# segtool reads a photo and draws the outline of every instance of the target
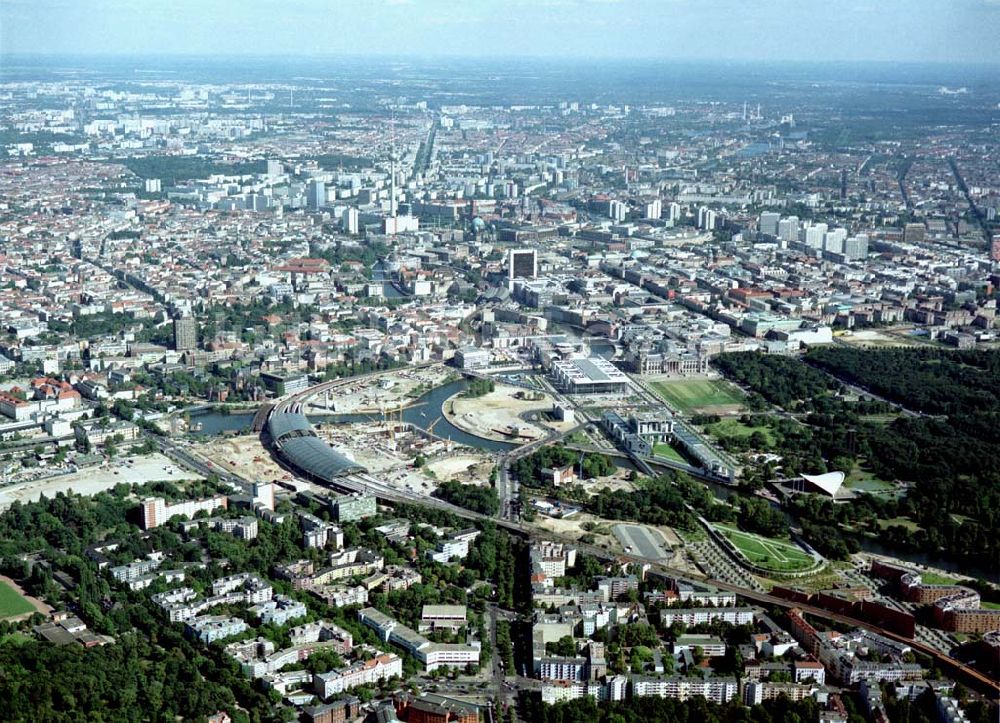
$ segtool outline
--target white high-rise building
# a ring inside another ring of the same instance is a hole
[[[341,218],[341,227],[344,232],[350,234],[355,235],[360,232],[360,213],[358,209],[352,207],[345,210]]]
[[[824,237],[823,246],[823,250],[835,253],[843,253],[844,249],[844,245],[847,235],[847,231],[842,228],[836,228],[826,233]]]
[[[801,241],[810,248],[817,249],[823,249],[824,237],[828,230],[828,225],[824,223],[818,224],[814,224],[803,229],[800,233]]]
[[[779,239],[786,242],[794,242],[798,240],[799,226],[799,218],[796,216],[792,216],[778,220],[777,234]]]
[[[700,207],[698,211],[698,219],[697,224],[699,228],[706,230],[713,230],[717,227],[718,219],[716,212],[706,207]]]
[[[661,200],[657,199],[645,205],[644,217],[647,219],[660,219],[662,215],[662,204]]]
[[[679,203],[673,202],[667,206],[667,220],[671,222],[675,222],[680,219],[681,213],[681,207]]]
[[[844,244],[844,255],[850,260],[860,260],[866,258],[868,254],[869,239],[867,235],[863,234],[858,235],[847,238]]]
[[[608,217],[619,223],[624,221],[627,215],[627,205],[620,201],[612,200],[608,202],[607,213]]]

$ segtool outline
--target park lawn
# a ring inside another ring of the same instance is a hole
[[[946,585],[958,583],[957,579],[931,572],[922,572],[920,575],[922,583],[930,585]]]
[[[779,572],[784,571],[796,571],[808,569],[815,564],[813,558],[803,550],[793,543],[764,537],[721,525],[715,525],[749,561],[761,567]]]
[[[845,481],[844,486],[850,489],[878,494],[886,494],[894,492],[896,489],[893,484],[877,477],[864,469],[863,464],[858,464],[848,473]]]
[[[742,391],[723,380],[715,379],[690,379],[684,380],[652,382],[651,386],[672,406],[682,412],[688,412],[716,407],[740,407],[743,402]]]
[[[893,518],[876,520],[880,529],[885,529],[891,526],[898,525],[902,526],[913,532],[921,529],[918,524],[906,517],[897,517]]]
[[[655,455],[679,462],[687,463],[687,461],[680,451],[670,444],[664,443],[654,444],[653,451]]]
[[[729,438],[743,438],[750,437],[753,433],[758,431],[762,433],[767,441],[767,448],[773,448],[776,442],[773,430],[766,426],[753,427],[745,424],[737,419],[732,418],[728,418],[709,425],[705,427],[706,432],[718,440]]]
[[[11,587],[7,583],[0,581],[0,619],[13,617],[33,612],[35,608],[32,604]]]

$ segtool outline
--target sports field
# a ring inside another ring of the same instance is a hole
[[[682,412],[721,410],[734,410],[742,405],[743,397],[739,389],[722,380],[714,379],[682,379],[651,382],[651,386],[672,406]]]
[[[35,610],[34,606],[6,583],[0,580],[0,619],[10,618],[32,612]]]
[[[716,529],[729,539],[741,554],[755,565],[778,572],[789,572],[810,569],[815,563],[812,557],[794,543],[762,537],[722,525],[715,525]]]

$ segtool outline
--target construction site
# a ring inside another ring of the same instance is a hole
[[[519,443],[529,443],[545,437],[550,429],[565,431],[575,426],[572,420],[560,421],[553,416],[552,412],[555,401],[550,395],[540,391],[533,391],[509,385],[497,384],[494,390],[482,396],[470,397],[464,392],[457,393],[447,400],[442,407],[442,412],[451,424],[469,434],[488,439]]]

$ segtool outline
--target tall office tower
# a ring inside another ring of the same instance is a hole
[[[358,209],[352,207],[345,210],[341,218],[341,227],[344,232],[350,234],[355,235],[360,232],[360,213]]]
[[[511,283],[517,278],[535,278],[537,275],[537,251],[533,249],[513,249],[508,252],[508,278]]]
[[[823,246],[823,250],[835,253],[844,253],[844,243],[847,237],[847,230],[839,227],[828,232],[824,235]]]
[[[774,236],[778,236],[778,226],[780,218],[780,214],[776,212],[765,212],[760,214],[759,221],[759,233],[767,235]]]
[[[174,348],[179,351],[193,349],[197,348],[197,341],[198,329],[197,322],[193,317],[185,316],[174,320],[173,326],[174,342]]]
[[[699,207],[697,222],[698,228],[706,230],[713,230],[716,228],[718,219],[716,212],[706,207]]]
[[[662,202],[658,199],[657,199],[645,205],[645,210],[644,217],[647,219],[660,219],[662,215]]]
[[[609,200],[607,207],[607,216],[615,221],[620,223],[625,220],[627,213],[627,205],[621,201],[613,200]]]
[[[796,216],[792,216],[778,220],[777,235],[780,240],[787,242],[793,242],[798,240],[799,224],[799,218]]]
[[[868,254],[868,248],[869,240],[867,235],[860,234],[846,239],[844,243],[844,255],[850,260],[858,260],[865,259]]]
[[[267,176],[277,176],[282,175],[283,171],[283,165],[281,161],[275,160],[267,160]]]
[[[817,249],[823,249],[824,237],[828,230],[828,225],[824,223],[818,223],[802,229],[800,234],[801,240],[804,244],[810,248]]]
[[[310,209],[317,210],[326,204],[326,187],[324,182],[319,180],[314,179],[309,181],[307,188],[307,204]]]

